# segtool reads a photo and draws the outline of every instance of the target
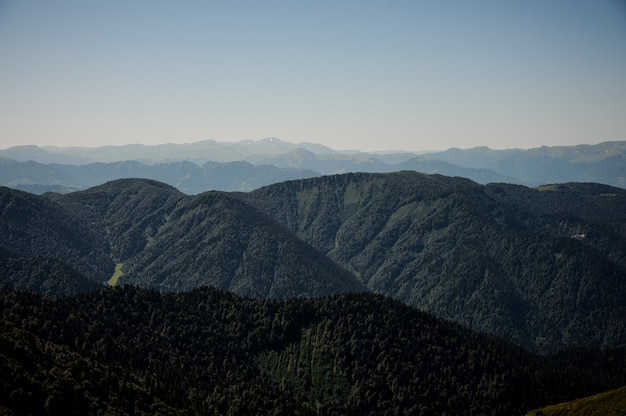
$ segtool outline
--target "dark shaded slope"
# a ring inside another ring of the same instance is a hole
[[[65,415],[120,414],[152,415],[156,414],[179,415],[192,414],[187,410],[177,406],[171,398],[172,394],[166,394],[153,388],[146,379],[115,366],[98,362],[80,355],[66,347],[49,342],[17,327],[3,318],[0,323],[0,415],[59,414]]]
[[[248,202],[258,207],[359,276],[370,289],[396,298],[441,316],[461,322],[478,330],[494,332],[535,350],[546,351],[570,345],[622,345],[626,343],[626,294],[624,261],[626,250],[622,221],[625,191],[608,187],[586,194],[570,186],[568,194],[553,194],[548,205],[542,192],[519,186],[500,186],[518,191],[510,198],[495,185],[484,187],[465,179],[401,172],[389,174],[350,174],[277,184],[241,196]],[[605,203],[606,193],[610,193],[611,203]],[[572,238],[580,233],[587,233],[585,238]]]
[[[346,291],[361,291],[365,290],[350,273],[337,266],[320,253],[256,210],[225,194],[217,193],[206,193],[193,198],[187,198],[179,204],[148,246],[125,264],[126,282],[168,290],[186,290],[204,285],[209,285],[247,295],[258,297],[315,296]]]
[[[163,294],[130,287],[124,287],[58,300],[18,292],[0,291],[0,305],[6,318],[45,339],[62,344],[105,363],[113,363],[148,376],[180,403],[203,401],[204,410],[213,409],[219,414],[306,414],[315,412],[325,414],[448,414],[515,415],[540,406],[602,391],[624,384],[626,366],[624,351],[574,351],[551,357],[538,357],[496,337],[479,335],[386,298],[369,294],[342,295],[314,300],[260,301],[206,288],[178,294]],[[182,398],[175,392],[185,392]]]
[[[87,223],[48,199],[27,193],[6,188],[0,186],[0,246],[20,256],[54,259],[67,265],[96,282],[105,282],[114,271],[114,265],[109,256],[109,248],[104,238]]]
[[[485,187],[485,192],[506,206],[513,206],[520,210],[536,214],[532,216],[525,215],[521,222],[534,232],[567,237],[575,237],[578,241],[594,248],[601,253],[608,256],[623,268],[626,268],[626,242],[624,238],[626,234],[626,191],[622,189],[594,183],[567,183],[561,184],[545,185],[534,189],[506,184],[492,184]]]
[[[103,287],[103,283],[92,280],[86,277],[67,265],[55,259],[29,256],[20,256],[0,247],[0,286],[23,290],[27,290],[52,296],[67,296],[99,289]]]

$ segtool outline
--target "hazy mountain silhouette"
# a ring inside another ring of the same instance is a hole
[[[38,193],[49,191],[65,192],[95,186],[110,180],[128,177],[143,177],[162,181],[178,188],[185,193],[195,194],[210,190],[248,191],[273,183],[330,174],[354,172],[389,172],[408,169],[430,174],[467,177],[478,183],[503,182],[535,186],[548,183],[577,182],[596,182],[624,188],[626,184],[626,142],[608,142],[592,145],[522,149],[494,150],[484,147],[463,150],[455,149],[421,155],[407,152],[393,152],[369,153],[353,151],[336,151],[324,146],[307,143],[293,144],[274,138],[228,143],[209,140],[184,145],[172,144],[149,146],[142,145],[110,146],[96,148],[19,146],[0,151],[0,171],[0,185]]]

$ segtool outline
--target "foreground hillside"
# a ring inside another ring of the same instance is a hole
[[[4,206],[0,220],[0,245],[6,253],[0,257],[3,285],[66,296],[58,281],[72,281],[77,292],[90,289],[86,281],[103,285],[117,269],[120,282],[166,291],[182,291],[208,285],[244,295],[262,298],[323,296],[336,293],[369,291],[382,294],[480,331],[498,334],[537,352],[551,352],[571,346],[615,347],[626,343],[626,191],[604,185],[574,183],[533,188],[502,184],[479,185],[466,179],[406,172],[384,174],[347,174],[280,183],[248,193],[208,192],[191,197],[166,184],[144,179],[123,179],[67,195],[51,194],[41,197],[5,188],[0,189]],[[57,270],[51,277],[40,272],[49,266]],[[40,271],[27,276],[30,269]]]
[[[191,413],[181,409],[162,392],[153,390],[145,379],[130,370],[108,363],[104,363],[77,353],[65,346],[44,340],[30,332],[19,328],[14,324],[4,319],[0,319],[0,399],[0,414],[5,415],[53,414],[66,415],[119,414],[153,415],[155,414],[182,415]]]
[[[56,300],[45,296],[6,290],[0,291],[0,304],[4,317],[0,355],[4,361],[0,405],[22,415],[28,408],[37,413],[65,402],[67,414],[85,414],[90,409],[117,409],[121,412],[183,414],[180,408],[195,414],[362,414],[517,415],[533,409],[614,388],[626,383],[626,356],[623,350],[583,350],[545,357],[533,355],[499,338],[477,334],[386,298],[369,294],[340,295],[314,300],[254,300],[207,288],[181,293],[159,293],[132,287],[119,287]]]
[[[579,416],[602,415],[622,415],[626,414],[626,386],[576,400],[569,402],[548,406],[544,408],[532,411],[527,414],[530,416]]]

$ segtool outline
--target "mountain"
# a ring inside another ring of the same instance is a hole
[[[626,191],[604,185],[568,184],[537,189],[505,184],[480,185],[465,179],[407,172],[385,174],[346,174],[275,184],[240,196],[243,200],[261,210],[356,275],[372,291],[390,296],[422,309],[478,330],[496,333],[533,350],[548,351],[570,345],[620,345],[626,342],[624,327],[626,288],[623,283],[626,279]]]
[[[105,281],[114,271],[114,264],[110,256],[110,248],[103,235],[95,231],[89,223],[81,220],[57,204],[45,198],[4,187],[0,187],[0,247],[12,253],[11,257],[53,259],[66,265],[85,277],[100,283]],[[3,279],[11,279],[11,275],[3,275]],[[19,269],[23,267],[16,263]]]
[[[418,156],[402,162],[395,165],[393,170],[389,171],[408,170],[430,174],[441,174],[447,176],[452,176],[468,178],[475,182],[483,184],[492,183],[504,183],[521,184],[521,181],[513,177],[502,175],[492,170],[479,168],[463,167],[443,161],[432,159],[426,156]]]
[[[94,225],[109,243],[112,257],[123,266],[124,282],[164,290],[188,290],[205,284],[242,294],[260,297],[317,296],[344,291],[364,291],[364,287],[350,274],[260,212],[228,194],[219,192],[209,192],[194,196],[186,196],[172,187],[150,180],[129,179],[110,182],[104,185],[58,197],[56,202],[66,210]]]
[[[486,147],[479,147],[471,149],[450,149],[444,152],[433,153],[424,156],[465,167],[489,169],[504,175],[515,178],[521,183],[533,186],[548,183],[575,182],[596,182],[624,188],[626,184],[626,141],[614,141],[590,145],[543,147],[525,150],[519,149],[493,150]]]
[[[10,159],[0,158],[0,185],[22,190],[27,192],[41,194],[47,192],[57,192],[64,193],[80,189],[79,181],[70,174],[62,170],[50,165],[45,165],[31,160],[23,162],[19,162]]]
[[[390,165],[379,160],[374,156],[365,153],[353,154],[343,154],[339,153],[327,154],[317,154],[311,151],[300,148],[289,152],[276,155],[252,155],[249,159],[252,163],[259,164],[267,164],[282,167],[313,170],[325,174],[331,174],[351,172],[376,172],[385,171],[391,169]]]
[[[319,176],[318,172],[314,170],[284,167],[280,167],[264,164],[258,164],[254,165],[248,162],[236,161],[226,163],[206,162],[202,166],[206,180],[195,187],[190,187],[188,191],[182,188],[183,192],[195,194],[209,190],[232,191],[240,191],[245,192],[275,183],[290,180],[302,179]]]
[[[332,149],[318,144],[308,143],[300,143],[296,144],[283,141],[277,138],[267,138],[258,141],[246,140],[232,143],[207,140],[184,144],[174,144],[148,145],[132,144],[120,146],[113,146],[91,147],[17,146],[6,149],[0,150],[0,156],[18,161],[26,161],[31,160],[46,164],[54,163],[61,164],[87,164],[99,162],[103,163],[116,162],[126,160],[135,160],[145,164],[166,163],[178,161],[188,161],[201,165],[209,161],[224,163],[236,161],[246,161],[250,156],[283,154],[298,149],[304,149],[321,155],[336,153]]]
[[[406,171],[386,174],[347,174],[284,182],[246,193],[207,192],[189,197],[170,185],[146,179],[124,179],[66,195],[50,194],[41,197],[4,188],[6,207],[0,219],[5,228],[0,246],[20,256],[54,259],[100,283],[121,274],[120,282],[167,291],[181,291],[209,285],[243,295],[264,298],[323,296],[335,293],[368,291],[382,294],[479,331],[497,334],[529,349],[545,353],[572,346],[614,347],[626,344],[626,233],[625,190],[604,185],[571,183],[534,188],[503,184],[480,185],[469,180]],[[14,288],[16,278],[4,276]]]
[[[178,188],[185,193],[195,194],[210,190],[235,191],[249,191],[272,183],[331,174],[354,172],[391,172],[401,170],[415,170],[423,173],[465,177],[479,183],[503,182],[535,186],[548,183],[581,182],[596,182],[626,188],[626,142],[607,142],[594,145],[543,147],[525,150],[519,149],[494,150],[484,147],[469,149],[456,149],[419,155],[408,152],[381,152],[337,151],[324,146],[307,143],[294,144],[273,138],[254,141],[250,140],[231,143],[209,140],[186,144],[106,146],[97,148],[21,146],[0,150],[0,185],[38,193],[49,191],[71,191],[101,184],[107,181],[127,177],[140,177],[162,181]]]
[[[112,180],[126,178],[144,178],[157,180],[171,185],[188,194],[196,194],[210,190],[247,191],[266,185],[286,180],[297,179],[319,176],[317,172],[298,169],[290,169],[264,165],[255,166],[245,162],[231,162],[225,163],[207,162],[201,166],[185,161],[147,165],[134,161],[124,161],[123,162],[97,163],[79,166],[65,165],[54,165],[59,169],[75,177],[82,178],[81,184],[83,188],[99,185]]]
[[[32,161],[22,162],[6,159],[0,159],[0,181],[2,185],[38,194],[49,192],[65,193],[88,188],[113,180],[132,177],[154,179],[171,185],[188,194],[197,194],[209,190],[248,191],[266,185],[282,181],[320,176],[316,171],[261,165],[256,166],[246,162],[233,162],[225,163],[207,162],[202,166],[186,161],[148,165],[135,161],[124,161],[105,163],[100,162],[81,165],[53,164],[46,165]]]
[[[0,406],[23,414],[27,408],[38,414],[64,403],[64,414],[84,414],[96,409],[111,408],[126,413],[157,413],[178,414],[185,408],[188,414],[323,414],[338,415],[389,414],[520,415],[532,409],[615,388],[626,383],[626,364],[624,350],[574,350],[551,356],[536,356],[496,337],[475,333],[381,296],[369,294],[345,294],[315,299],[267,300],[249,299],[206,287],[183,293],[159,293],[129,286],[58,299],[22,292],[0,290],[0,304],[5,316],[0,323],[2,368]]]
[[[67,296],[97,290],[103,287],[102,283],[88,278],[63,262],[52,258],[18,255],[0,247],[0,273],[3,277],[0,281],[3,286],[11,288],[17,288],[53,296]]]

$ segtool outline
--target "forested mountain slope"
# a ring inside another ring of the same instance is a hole
[[[209,285],[247,295],[260,297],[315,296],[346,291],[365,291],[364,287],[349,273],[263,214],[226,193],[210,192],[194,196],[185,196],[174,188],[155,181],[136,179],[114,181],[88,190],[57,197],[57,201],[62,207],[94,224],[107,239],[116,262],[123,263],[123,282],[164,290],[187,290],[205,285]]]
[[[545,351],[570,345],[623,345],[626,341],[626,228],[626,191],[601,185],[576,184],[548,187],[542,191],[521,186],[498,184],[482,186],[465,179],[426,175],[408,171],[388,174],[348,174],[281,183],[241,195],[242,199],[262,210],[334,260],[355,273],[370,290],[388,295],[433,313],[465,324],[477,330],[497,333],[529,348]]]
[[[66,195],[49,194],[44,198],[4,188],[1,223],[5,228],[0,246],[18,256],[32,259],[4,261],[3,285],[57,294],[68,294],[41,273],[23,279],[25,271],[44,261],[58,273],[65,265],[77,271],[62,278],[78,281],[81,276],[102,283],[112,276],[116,263],[123,273],[120,282],[169,291],[180,291],[208,285],[250,296],[273,298],[328,295],[334,293],[371,291],[389,296],[477,330],[495,333],[533,350],[547,352],[571,346],[626,346],[626,211],[626,190],[593,184],[566,184],[533,188],[504,184],[480,185],[465,179],[405,172],[382,174],[346,174],[276,184],[250,193],[209,192],[188,197],[169,185],[145,179],[125,179]],[[84,290],[77,282],[76,291]]]
[[[133,287],[120,287],[58,300],[24,292],[0,290],[0,306],[11,334],[0,345],[9,365],[2,368],[13,368],[15,360],[24,364],[3,380],[0,405],[14,409],[14,400],[36,395],[36,386],[49,387],[44,392],[56,391],[55,401],[64,400],[72,412],[77,403],[88,407],[95,395],[106,406],[143,412],[152,404],[173,412],[181,406],[196,414],[363,414],[518,415],[535,408],[614,388],[625,383],[626,365],[624,350],[579,350],[546,357],[533,355],[497,337],[478,334],[384,297],[367,294],[346,294],[317,299],[255,300],[208,288],[181,293],[159,293]],[[57,354],[65,354],[64,362],[75,362],[58,381],[65,388],[53,389],[56,369],[46,382],[32,366],[44,367],[58,361]],[[41,341],[19,340],[30,337],[24,330],[62,347],[41,346]],[[62,350],[68,347],[88,358],[89,362],[70,357]],[[44,350],[48,358],[24,363],[25,358],[34,353],[36,359]],[[120,367],[132,372],[121,380]],[[24,372],[34,380],[25,382]],[[88,378],[97,373],[110,375]]]
[[[18,256],[37,258],[51,258],[66,264],[85,276],[97,282],[105,281],[113,272],[114,264],[110,257],[109,245],[101,234],[94,230],[92,226],[64,209],[57,204],[39,196],[0,186],[0,247]]]
[[[54,296],[66,296],[101,289],[104,283],[90,279],[66,264],[54,258],[23,255],[13,253],[0,246],[0,286],[5,286],[11,288],[16,288]]]
[[[64,346],[42,339],[4,319],[0,320],[0,415],[72,415],[79,416],[99,414],[172,415],[192,414],[188,410],[178,407],[163,390],[153,388],[146,377],[140,377],[130,369],[108,363],[104,363],[81,355]]]
[[[187,196],[175,188],[160,182],[146,179],[122,179],[84,190],[64,195],[45,195],[64,210],[83,222],[91,225],[94,229],[106,242],[110,249],[112,257],[118,262],[123,261],[143,251],[148,242],[153,238],[180,201]]]

